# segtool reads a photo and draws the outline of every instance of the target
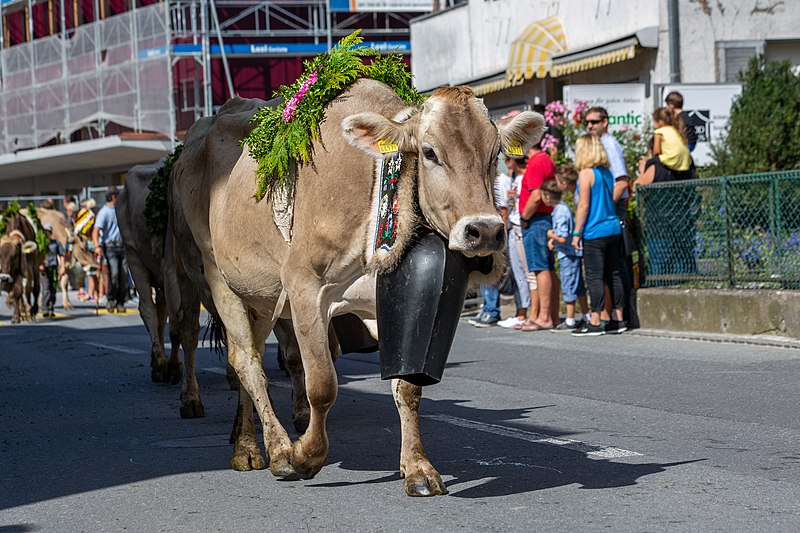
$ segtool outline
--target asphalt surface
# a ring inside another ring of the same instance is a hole
[[[149,340],[137,314],[94,316],[94,308],[84,307],[59,319],[12,326],[8,322],[9,310],[0,305],[0,533],[35,531],[536,531],[800,531],[800,350],[780,347],[626,335],[586,339],[548,332],[523,333],[493,328],[480,330],[461,323],[442,384],[426,388],[421,426],[428,454],[451,491],[447,496],[417,499],[405,496],[397,470],[400,440],[398,419],[387,383],[380,380],[377,354],[343,355],[337,363],[341,391],[329,418],[330,453],[325,468],[312,480],[277,480],[266,471],[239,473],[229,469],[231,450],[228,441],[237,395],[227,387],[223,362],[207,348],[198,349],[198,374],[207,418],[183,421],[179,416],[179,387],[150,382]],[[291,435],[290,385],[275,361],[276,343],[270,338],[264,363],[278,413]]]

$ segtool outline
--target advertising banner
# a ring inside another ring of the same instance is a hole
[[[663,86],[658,106],[663,106],[666,95],[673,91],[680,92],[684,100],[684,110],[689,114],[691,121],[690,126],[695,128],[698,138],[696,147],[692,153],[696,166],[703,166],[713,162],[711,155],[711,144],[720,142],[724,137],[733,99],[741,93],[741,85],[737,84],[711,85],[684,85],[676,84]]]
[[[386,11],[399,12],[428,12],[432,11],[433,5],[433,0],[329,0],[330,10],[333,12],[382,12]]]
[[[590,106],[603,106],[609,113],[609,130],[614,131],[623,127],[641,129],[649,117],[645,103],[645,84],[584,84],[582,85],[568,85],[563,88],[564,100],[570,110],[574,109],[576,101],[586,101]]]

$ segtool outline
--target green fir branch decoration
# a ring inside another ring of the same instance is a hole
[[[145,200],[144,213],[147,230],[151,237],[155,238],[161,242],[163,248],[163,240],[167,230],[168,212],[168,188],[172,167],[179,157],[183,148],[184,144],[179,144],[175,148],[167,157],[164,164],[157,172],[155,176],[148,185],[149,193]]]
[[[7,224],[9,219],[20,212],[21,209],[19,204],[16,200],[12,200],[3,212],[0,218],[0,235],[4,235],[6,231]]]
[[[29,217],[33,222],[33,226],[35,233],[35,239],[39,252],[44,252],[47,250],[49,243],[49,239],[46,234],[38,217],[38,213],[34,203],[30,201],[27,206],[27,212]]]
[[[45,252],[49,244],[49,240],[38,217],[38,215],[34,202],[29,202],[27,209],[28,216],[33,223],[33,228],[35,232],[35,241],[40,252]],[[16,200],[12,200],[5,209],[0,217],[0,235],[4,235],[6,231],[9,219],[18,214],[21,214],[21,207]]]
[[[241,143],[250,149],[250,154],[258,163],[256,174],[257,188],[255,197],[258,201],[279,191],[292,192],[297,167],[310,163],[313,153],[313,140],[320,140],[319,124],[324,120],[324,110],[328,104],[359,78],[370,78],[387,83],[408,105],[416,105],[422,101],[422,97],[411,84],[411,77],[399,53],[392,53],[382,57],[373,49],[362,46],[363,40],[358,29],[355,32],[341,40],[329,53],[323,53],[304,63],[304,74],[290,86],[281,86],[274,94],[283,98],[284,103],[275,107],[262,107],[250,121],[257,125]],[[372,61],[365,65],[364,58],[368,58]]]

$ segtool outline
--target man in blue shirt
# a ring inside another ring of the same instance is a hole
[[[98,255],[104,254],[108,263],[109,273],[109,283],[107,309],[109,313],[125,313],[124,304],[128,295],[128,269],[127,260],[123,243],[117,220],[115,208],[118,196],[118,191],[112,190],[106,194],[106,204],[99,212],[96,218],[93,231],[93,239],[95,251]]]

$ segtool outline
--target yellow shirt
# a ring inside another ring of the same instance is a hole
[[[673,126],[664,126],[655,130],[654,133],[662,136],[660,148],[661,152],[658,157],[663,165],[675,171],[684,171],[689,169],[691,164],[691,157],[688,148],[684,143],[678,131]]]

